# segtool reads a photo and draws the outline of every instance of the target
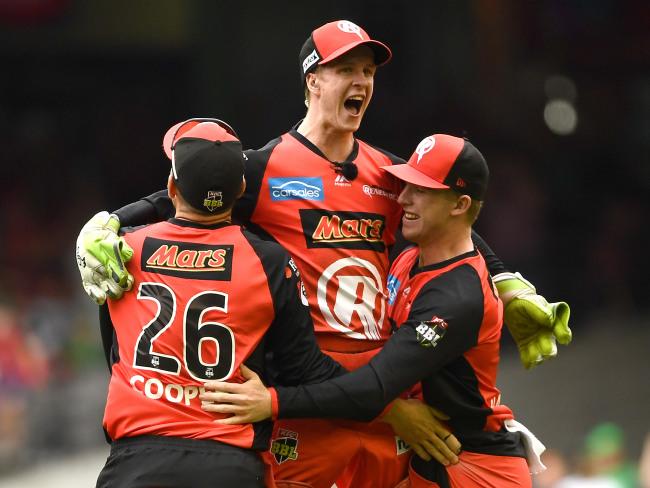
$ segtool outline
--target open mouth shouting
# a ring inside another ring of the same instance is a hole
[[[365,98],[363,95],[355,95],[347,98],[344,103],[344,106],[348,113],[354,116],[360,115],[363,105]]]

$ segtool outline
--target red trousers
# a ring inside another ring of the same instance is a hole
[[[459,463],[446,468],[450,488],[532,488],[532,481],[525,458],[517,457],[488,455],[468,452],[462,452],[459,457]],[[408,477],[394,488],[440,488],[438,483],[424,479],[410,467]]]
[[[314,419],[277,420],[274,428],[270,452],[274,478],[279,487],[297,486],[317,488],[330,488],[336,481],[338,488],[392,488],[407,475],[410,451],[400,439],[396,437],[389,425],[378,421],[367,423],[342,420]],[[350,371],[364,365],[379,351],[375,349],[367,352],[347,354],[324,351]],[[283,485],[282,481],[293,481],[295,485]]]

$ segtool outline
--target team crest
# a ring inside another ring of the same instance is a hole
[[[291,460],[296,460],[298,456],[297,445],[298,447],[298,433],[283,429],[279,429],[277,438],[272,440],[270,451],[277,463],[281,464],[286,461]]]
[[[207,198],[204,199],[203,205],[208,211],[212,212],[218,208],[222,207],[223,203],[222,199],[223,196],[221,191],[208,191]]]
[[[448,325],[444,320],[436,316],[435,316],[429,321],[421,321],[416,328],[416,337],[421,346],[426,347],[436,347],[439,340],[441,340],[447,331]]]

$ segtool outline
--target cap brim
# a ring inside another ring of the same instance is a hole
[[[200,121],[195,121],[187,120],[178,123],[171,127],[165,134],[163,138],[163,149],[168,159],[172,160],[172,150],[173,140],[176,135],[177,140],[183,134],[192,128],[200,123]],[[185,124],[182,131],[178,129]]]
[[[408,164],[401,164],[397,165],[385,166],[381,168],[392,174],[401,180],[409,183],[428,188],[437,189],[449,189],[450,187],[427,176]]]
[[[375,57],[375,64],[378,66],[385,64],[392,58],[392,52],[387,46],[379,41],[373,40],[359,40],[359,41],[348,44],[334,51],[327,57],[318,62],[319,65],[325,64],[332,61],[355,48],[360,45],[368,45],[373,50]]]

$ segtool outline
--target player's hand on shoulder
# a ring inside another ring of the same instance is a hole
[[[494,277],[494,283],[504,304],[504,321],[518,348],[521,361],[525,368],[529,369],[544,361],[557,355],[557,343],[568,345],[572,339],[572,333],[569,327],[570,308],[566,302],[549,303],[544,297],[538,294],[534,286],[522,277],[520,273],[500,273]]]
[[[458,463],[458,455],[461,449],[461,444],[445,425],[444,420],[450,419],[445,414],[415,399],[396,399],[391,405],[390,410],[380,419],[391,425],[395,434],[408,444],[418,456],[427,462],[433,458],[445,466]]]
[[[115,299],[120,298],[124,292],[130,290],[133,284],[133,277],[128,272],[125,265],[131,258],[133,254],[133,250],[118,233],[120,226],[119,219],[114,215],[102,210],[94,216],[82,227],[76,243],[76,258],[81,277],[84,290],[98,305],[102,305],[108,297]]]

